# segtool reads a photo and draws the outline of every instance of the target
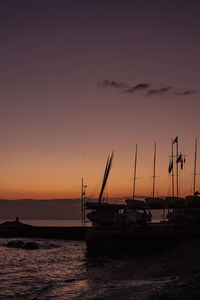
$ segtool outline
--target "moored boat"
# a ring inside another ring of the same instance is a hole
[[[146,209],[147,207],[147,203],[145,201],[132,199],[126,199],[125,201],[128,207],[133,209],[138,210]]]
[[[166,197],[165,200],[167,208],[182,208],[187,206],[187,202],[185,198],[177,197]]]
[[[190,196],[186,196],[187,205],[190,207],[193,207],[200,208],[200,196],[196,195],[188,195]]]
[[[161,198],[151,197],[146,197],[145,200],[150,210],[151,209],[165,209],[166,207],[166,202],[165,200]]]
[[[111,204],[102,202],[102,196],[108,177],[112,163],[113,155],[109,156],[107,162],[103,180],[100,194],[97,202],[86,202],[86,209],[93,210],[86,215],[92,223],[92,227],[86,229],[85,236],[88,252],[96,254],[123,252],[142,253],[148,251],[159,251],[189,240],[200,237],[200,198],[198,194],[184,198],[178,197],[178,184],[177,187],[177,196],[162,198],[154,197],[155,181],[155,155],[156,151],[154,149],[154,162],[153,185],[153,197],[146,197],[144,201],[135,199],[136,160],[137,154],[137,145],[136,148],[135,164],[134,177],[133,198],[125,200],[126,204]],[[164,222],[151,223],[151,211],[157,209],[164,209]],[[166,208],[169,214],[165,215]]]

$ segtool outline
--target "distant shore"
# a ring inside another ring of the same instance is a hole
[[[34,226],[50,226],[60,227],[68,226],[66,227],[77,226],[81,226],[81,219],[62,219],[52,218],[48,219],[34,218],[20,218],[20,220],[22,223]],[[0,224],[5,222],[8,221],[13,221],[16,219],[14,218],[0,218]]]

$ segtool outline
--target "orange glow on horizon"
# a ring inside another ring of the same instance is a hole
[[[0,198],[5,199],[58,199],[71,198],[69,199],[81,198],[81,176],[78,182],[76,176],[71,178],[67,178],[65,173],[65,181],[60,175],[59,180],[55,180],[46,174],[45,181],[41,175],[41,177],[33,178],[33,182],[29,180],[23,181],[16,179],[8,183],[12,186],[10,188],[7,181],[5,185],[7,187],[0,190]],[[104,198],[117,198],[132,197],[133,182],[132,173],[133,165],[130,169],[128,173],[126,169],[123,169],[119,166],[115,165],[111,171],[104,193]],[[136,196],[152,196],[152,173],[151,166],[148,167],[148,172],[143,174],[139,165],[138,167],[138,172],[136,182],[136,190],[135,192]],[[167,173],[167,168],[166,164],[163,168],[159,167],[155,184],[155,196],[172,196],[171,187],[171,176],[169,177]],[[100,192],[103,170],[101,167],[101,176],[92,176],[88,171],[84,179],[85,184],[87,184],[86,197],[91,198],[97,198]],[[192,193],[193,177],[186,167],[186,175],[179,170],[179,196],[184,196]],[[175,178],[175,196],[176,194],[176,176]],[[198,177],[197,179],[197,189],[198,187]],[[3,177],[1,181],[3,182]]]

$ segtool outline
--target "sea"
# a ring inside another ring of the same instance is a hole
[[[144,257],[140,258],[129,255],[117,256],[113,253],[113,256],[89,256],[87,252],[85,241],[69,241],[46,239],[42,239],[0,238],[0,300],[11,299],[17,300],[30,299],[46,300],[51,299],[65,300],[85,299],[98,300],[103,299],[107,300],[117,298],[124,300],[127,299],[146,299],[153,293],[158,291],[168,282],[169,278],[162,278],[152,275],[155,270],[154,259]],[[80,226],[80,220],[43,220],[25,219],[21,222],[28,224],[42,226]],[[7,242],[19,240],[25,242],[34,242],[38,244],[39,248],[34,250],[30,250],[11,248],[7,247]],[[1,223],[6,220],[0,220]]]

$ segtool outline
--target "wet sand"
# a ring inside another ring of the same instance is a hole
[[[200,239],[198,240],[188,242],[168,251],[154,255],[147,255],[144,257],[132,257],[129,266],[124,265],[117,269],[116,270],[113,280],[116,284],[108,285],[105,291],[100,291],[98,295],[92,296],[87,299],[98,300],[118,299],[123,300],[127,299],[142,300],[169,300],[173,299],[184,300],[196,300],[200,299]]]
[[[167,284],[160,290],[158,294],[151,297],[148,299],[155,300],[167,300],[171,299],[186,300],[196,300],[200,299],[200,239],[188,242],[164,254],[159,256],[157,261],[161,261],[162,267],[158,273],[155,272],[153,275],[159,277],[164,276],[168,276],[175,279]]]

